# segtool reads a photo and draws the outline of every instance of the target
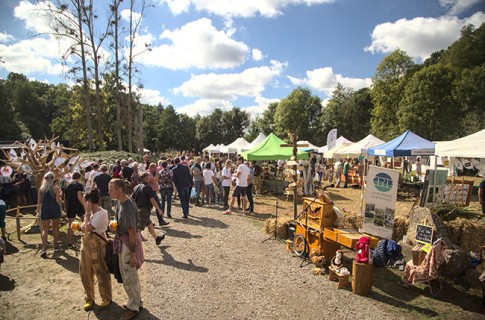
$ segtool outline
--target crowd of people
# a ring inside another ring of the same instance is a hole
[[[255,180],[254,167],[261,171],[257,164],[246,161],[241,157],[236,158],[236,165],[230,158],[211,159],[207,156],[195,158],[182,154],[177,157],[160,157],[157,163],[150,161],[150,155],[145,155],[141,164],[132,159],[120,160],[110,164],[101,160],[91,163],[79,172],[72,172],[70,176],[59,179],[51,172],[45,174],[41,187],[37,191],[34,198],[25,191],[9,193],[17,199],[1,196],[7,201],[0,200],[0,227],[2,231],[1,251],[5,246],[5,208],[15,205],[25,205],[37,198],[37,216],[40,222],[41,236],[41,257],[47,258],[48,237],[51,227],[53,238],[53,253],[60,251],[59,229],[63,210],[67,217],[67,249],[75,247],[73,234],[78,230],[83,233],[80,250],[80,275],[85,293],[84,310],[91,310],[94,304],[94,289],[96,280],[101,298],[100,308],[106,308],[111,304],[112,296],[110,271],[104,259],[109,235],[108,230],[115,234],[113,247],[118,256],[119,271],[128,299],[122,319],[130,319],[136,315],[142,307],[138,269],[143,262],[143,237],[141,232],[146,228],[158,246],[165,238],[165,234],[158,234],[150,218],[154,209],[159,227],[170,224],[169,219],[173,219],[172,210],[172,200],[179,198],[183,218],[188,220],[191,200],[195,206],[220,206],[224,214],[232,214],[236,201],[241,214],[250,214],[254,213],[253,186]],[[11,181],[5,181],[13,186],[24,186],[29,179],[26,174],[18,175]]]

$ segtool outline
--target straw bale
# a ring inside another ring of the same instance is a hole
[[[287,217],[282,217],[284,218],[278,218],[277,223],[275,218],[271,218],[266,220],[265,226],[265,230],[267,234],[274,234],[276,227],[276,233],[279,238],[283,239],[287,239],[288,237],[288,223],[293,219],[291,219]]]
[[[463,218],[458,218],[454,220],[444,223],[447,230],[448,235],[451,242],[457,244],[461,248],[466,251],[473,251],[478,252],[481,246],[485,244],[485,223],[481,221],[468,220]]]
[[[360,213],[348,210],[342,209],[341,211],[342,217],[338,219],[337,224],[340,228],[359,230],[361,227],[362,229],[363,222],[363,218],[361,214]]]
[[[395,217],[394,221],[393,230],[393,240],[398,241],[402,239],[405,234],[406,236],[407,230],[408,232],[409,221],[407,218],[403,217]]]

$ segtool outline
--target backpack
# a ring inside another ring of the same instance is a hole
[[[402,257],[401,251],[401,247],[396,241],[392,240],[388,240],[385,249],[385,253],[389,261],[390,260],[395,261],[401,259]]]
[[[385,252],[386,250],[388,239],[384,239],[379,241],[372,255],[373,259],[373,264],[377,267],[383,267],[387,264],[389,259]]]

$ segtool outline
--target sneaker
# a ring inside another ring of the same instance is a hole
[[[86,301],[86,303],[84,305],[84,310],[87,311],[91,310],[93,307],[93,301]]]
[[[160,223],[159,221],[159,226],[165,226],[169,224],[170,223],[164,220],[163,219]]]
[[[155,238],[156,244],[157,246],[161,244],[160,243],[164,240],[165,236],[165,234],[161,236],[157,236],[156,240]]]
[[[169,213],[166,215],[168,216],[166,217],[171,219],[172,217],[173,216]]]
[[[40,257],[45,258],[47,258],[47,254],[46,250],[42,250],[41,253]]]

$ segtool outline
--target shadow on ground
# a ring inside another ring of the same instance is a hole
[[[385,268],[374,268],[373,281],[373,291],[369,298],[391,305],[402,310],[406,310],[410,313],[417,314],[425,318],[436,317],[440,316],[441,312],[441,307],[437,304],[430,304],[428,299],[434,299],[437,301],[454,304],[464,310],[479,313],[481,312],[481,302],[479,298],[466,294],[453,285],[449,284],[442,280],[443,287],[436,297],[432,297],[428,286],[424,284],[419,284],[406,287],[402,286],[402,271]],[[433,283],[433,293],[437,287],[436,283]]]
[[[171,254],[166,251],[171,246],[161,246],[160,250],[162,254],[162,259],[158,260],[152,259],[148,259],[144,261],[157,264],[161,264],[174,267],[175,268],[188,271],[204,273],[208,272],[208,268],[200,266],[196,266],[191,259],[187,259],[187,263],[175,260],[175,259]]]
[[[7,276],[0,274],[0,291],[12,291],[15,287],[15,280],[10,278]]]

